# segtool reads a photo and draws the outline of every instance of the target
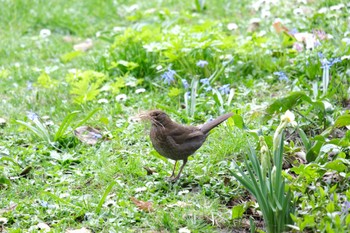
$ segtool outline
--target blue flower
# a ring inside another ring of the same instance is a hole
[[[183,85],[185,89],[188,89],[189,87],[189,85],[186,79],[183,79],[181,80]]]
[[[169,86],[173,81],[174,83],[174,76],[176,73],[173,69],[172,71],[169,67],[168,71],[161,75],[161,77],[164,81],[164,83],[168,83]]]
[[[230,84],[227,84],[223,85],[223,86],[219,88],[219,91],[222,93],[220,94],[225,94],[226,95],[230,93]]]
[[[322,58],[324,59],[321,59],[321,68],[324,69],[328,69],[335,64],[339,62],[341,62],[341,58],[333,58],[329,60],[325,59],[327,58]]]
[[[202,85],[210,85],[209,80],[208,78],[203,78],[205,79],[200,79],[200,82],[204,84]]]
[[[33,89],[32,82],[28,81],[27,84],[27,90],[32,90]]]
[[[196,64],[197,66],[203,68],[207,65],[208,65],[208,62],[204,60],[199,60]]]
[[[293,35],[299,32],[298,31],[296,28],[294,28],[290,30],[289,33]]]
[[[289,81],[289,80],[285,73],[281,71],[277,72],[274,72],[273,74],[278,76],[280,81]]]
[[[340,211],[344,214],[347,214],[350,209],[350,202],[349,201],[345,201],[343,204],[342,211]]]
[[[35,113],[31,111],[27,111],[27,116],[30,120],[35,121],[33,120],[38,120],[39,118],[39,116]]]
[[[209,85],[205,87],[204,86],[204,90],[207,92],[211,91],[212,89],[213,88]]]

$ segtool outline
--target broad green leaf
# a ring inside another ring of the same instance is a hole
[[[231,217],[233,219],[241,218],[243,215],[246,209],[245,206],[245,204],[242,204],[234,206],[233,205]]]
[[[336,120],[334,124],[334,127],[341,128],[339,127],[349,126],[350,124],[350,114],[344,114],[346,115],[339,116]]]
[[[243,119],[241,115],[236,115],[236,114],[232,116],[232,118],[234,121],[234,125],[240,129],[243,129],[244,127],[244,123]]]

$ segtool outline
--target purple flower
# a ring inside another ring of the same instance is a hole
[[[213,88],[209,85],[205,87],[204,86],[204,90],[207,92],[211,91],[212,89]]]
[[[289,80],[285,73],[281,71],[277,71],[279,72],[274,72],[273,74],[278,76],[280,81],[289,81]]]
[[[298,31],[296,28],[294,28],[290,30],[289,33],[293,35],[299,32]]]
[[[223,85],[223,86],[219,88],[219,91],[222,93],[220,94],[225,94],[226,95],[230,93],[230,85],[228,84],[227,84]]]
[[[27,84],[27,90],[32,90],[33,89],[32,82],[28,81]]]
[[[204,60],[199,60],[196,64],[197,66],[203,68],[208,65],[208,62]]]
[[[332,58],[329,60],[325,59],[327,58],[322,58],[324,59],[321,59],[321,68],[324,69],[328,69],[335,64],[339,62],[341,62],[341,58]]]
[[[342,211],[340,211],[344,214],[347,214],[350,209],[350,202],[349,201],[345,201],[343,204]]]
[[[183,79],[181,80],[183,85],[185,89],[188,89],[189,87],[189,85],[186,79]]]
[[[33,120],[38,120],[39,118],[39,116],[35,113],[32,111],[27,111],[27,116],[30,120],[35,121]]]
[[[174,83],[174,76],[176,73],[173,69],[172,71],[169,67],[168,71],[161,75],[161,77],[164,81],[164,83],[168,83],[169,86],[173,81]]]
[[[204,84],[202,85],[210,85],[209,80],[208,78],[203,78],[205,79],[200,79],[200,82]]]

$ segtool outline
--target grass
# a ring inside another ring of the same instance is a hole
[[[321,61],[316,53],[321,52],[328,59],[350,55],[349,45],[341,41],[349,32],[347,21],[349,8],[344,0],[330,0],[303,4],[296,1],[283,1],[271,5],[250,1],[206,0],[204,12],[197,12],[194,2],[156,1],[139,2],[135,1],[109,0],[97,4],[93,1],[18,1],[3,0],[0,15],[0,115],[7,123],[0,125],[0,229],[9,232],[22,232],[38,231],[38,223],[46,223],[54,233],[85,227],[93,232],[177,232],[186,228],[192,232],[236,232],[249,231],[248,219],[252,218],[259,230],[266,230],[254,200],[231,173],[239,163],[245,173],[246,168],[243,162],[250,145],[260,150],[258,136],[262,136],[271,150],[272,135],[279,123],[279,115],[288,109],[296,113],[298,126],[306,134],[299,137],[298,130],[288,129],[284,151],[285,159],[292,159],[292,166],[282,171],[294,198],[295,211],[291,231],[347,232],[350,221],[348,204],[350,200],[348,182],[349,134],[345,126],[350,124],[348,119],[349,83],[349,60],[345,59],[330,68],[330,81],[327,93],[323,97]],[[173,161],[166,160],[155,152],[148,137],[148,127],[132,118],[141,111],[162,108],[177,121],[187,124],[200,124],[224,112],[234,112],[236,117],[212,132],[204,146],[190,158],[179,182],[170,185],[165,179],[171,172]],[[293,41],[286,35],[276,33],[271,26],[275,19],[280,17],[287,28],[307,32],[317,29],[332,34],[333,39],[321,41],[321,45],[312,51],[298,52],[292,49]],[[77,115],[56,138],[54,146],[34,134],[18,121],[34,124],[27,118],[27,111],[34,111],[48,126],[48,131],[54,136],[68,114],[78,110]],[[85,124],[99,129],[104,139],[92,147],[81,142],[72,134],[76,124],[96,108],[100,108]],[[196,93],[193,88],[183,88],[182,80],[209,78],[212,91],[206,91],[206,86],[199,81]],[[92,49],[79,53],[74,52],[73,46],[89,38],[93,41]],[[130,198],[152,203],[154,211],[148,212],[136,206]],[[238,218],[232,218],[232,206],[247,204],[246,212]],[[192,102],[184,103],[185,92],[192,92],[196,99],[192,117],[188,110]],[[169,69],[177,71],[169,86],[160,76]],[[253,18],[262,18],[258,29],[251,31],[249,21]],[[289,81],[280,81],[274,73],[278,71],[286,73]],[[343,8],[322,13],[323,6],[328,9],[343,3]],[[52,34],[47,37],[39,36],[42,29],[49,29]],[[238,30],[227,30],[227,23],[237,23]],[[209,61],[205,68],[195,66],[199,60]],[[229,94],[224,94],[219,88],[229,83]],[[298,160],[299,153],[303,151],[308,160]],[[342,136],[338,137],[324,129],[338,132]],[[155,172],[149,176],[144,167],[149,168]],[[299,8],[306,13],[298,15],[294,10]],[[317,83],[319,91],[316,96],[314,87]],[[126,94],[126,100],[119,100],[122,94]],[[296,90],[304,94],[291,95]],[[269,12],[274,16],[261,17]],[[72,42],[65,42],[67,35]],[[324,102],[332,106],[326,109]]]

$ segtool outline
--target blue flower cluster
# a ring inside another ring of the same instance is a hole
[[[204,60],[199,60],[196,64],[197,66],[203,68],[208,65],[208,62]]]
[[[204,85],[204,89],[207,93],[208,92],[212,90],[212,88],[210,84],[210,80],[207,78],[203,78],[205,79],[200,79],[200,82]]]
[[[173,81],[174,83],[174,76],[176,73],[176,71],[172,70],[169,68],[168,71],[161,75],[161,77],[164,81],[165,84],[166,82],[169,86]]]
[[[230,93],[230,85],[228,84],[227,84],[223,85],[223,86],[219,88],[219,91],[222,93],[220,94],[226,95]]]
[[[272,73],[277,76],[278,76],[280,81],[289,81],[289,80],[285,73],[281,71],[276,72]]]

